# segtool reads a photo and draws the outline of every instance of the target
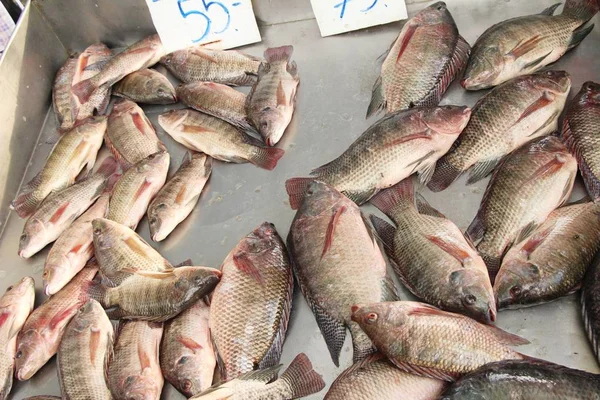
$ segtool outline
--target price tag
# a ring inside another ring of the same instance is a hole
[[[383,24],[404,19],[408,16],[404,0],[311,0],[312,8],[316,17],[320,31],[322,36],[328,36],[369,27]]]
[[[227,49],[261,41],[261,38],[253,11],[251,0],[146,0],[155,26],[167,53],[193,45],[219,41],[219,47]]]

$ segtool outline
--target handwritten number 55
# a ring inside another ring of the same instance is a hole
[[[195,43],[199,42],[206,38],[211,33],[212,21],[208,14],[212,11],[220,9],[225,13],[226,21],[223,28],[212,33],[219,34],[228,29],[231,21],[231,17],[228,8],[220,2],[216,1],[209,1],[203,0],[201,2],[203,10],[199,10],[195,8],[185,11],[182,4],[189,0],[178,0],[178,5],[179,11],[183,18],[187,18],[195,15],[201,19],[200,26],[205,26],[203,33],[191,41]]]

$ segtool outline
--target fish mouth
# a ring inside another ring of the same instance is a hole
[[[485,89],[490,87],[490,85],[480,82],[477,82],[477,81],[471,78],[464,78],[460,80],[460,84],[464,89],[472,91],[478,90]]]
[[[34,371],[30,370],[24,370],[24,368],[19,368],[15,373],[15,377],[20,381],[24,381],[29,379],[34,375]]]
[[[491,323],[495,322],[497,317],[497,312],[491,308],[490,308],[488,312],[489,320]]]

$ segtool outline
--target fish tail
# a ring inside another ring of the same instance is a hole
[[[305,194],[308,189],[309,185],[313,182],[314,178],[306,177],[289,178],[285,184],[288,195],[291,208],[295,210],[299,208],[304,198]]]
[[[91,78],[86,80],[79,82],[72,87],[72,92],[78,99],[81,104],[88,102],[91,96],[96,89],[96,86]]]
[[[596,0],[566,0],[562,14],[565,15],[577,18],[585,22],[589,21],[600,9],[600,3]]]
[[[480,252],[481,256],[485,263],[487,267],[491,283],[494,284],[497,275],[501,265],[502,257],[500,256],[491,255]]]
[[[353,351],[353,362],[355,363],[360,361],[373,354],[377,351],[373,344],[369,338],[355,322],[349,323],[349,329],[352,337]]]
[[[39,202],[35,195],[35,191],[31,191],[29,192],[20,194],[12,201],[10,205],[11,209],[15,211],[20,218],[24,218],[29,216],[34,213],[38,206]]]
[[[294,49],[292,45],[283,46],[274,48],[269,48],[265,50],[264,55],[265,60],[269,63],[280,62],[288,62],[291,58]]]
[[[253,164],[261,168],[268,170],[273,170],[277,164],[279,159],[282,157],[285,152],[283,149],[273,147],[267,148],[261,146],[249,160]]]
[[[289,366],[281,376],[279,381],[286,384],[290,391],[286,397],[287,398],[301,398],[319,392],[325,387],[325,383],[321,375],[320,375],[314,370],[309,358],[303,353],[299,353]]]
[[[436,167],[431,179],[427,185],[430,190],[434,192],[439,192],[444,190],[454,182],[461,175],[463,171],[448,161],[448,157],[444,156],[437,162]]]
[[[372,91],[371,100],[367,110],[366,117],[367,119],[379,111],[386,108],[385,94],[384,93],[381,76],[379,76],[373,86]]]
[[[88,288],[87,293],[89,298],[93,299],[97,301],[105,308],[106,288],[101,282],[97,281],[91,281]]]
[[[370,200],[371,203],[385,214],[391,218],[396,214],[396,210],[401,209],[405,209],[414,204],[414,185],[411,177],[409,177],[391,187],[380,192]]]

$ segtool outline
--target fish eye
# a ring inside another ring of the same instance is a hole
[[[520,296],[522,292],[522,289],[520,285],[514,285],[510,290],[510,294],[513,298],[516,297]]]
[[[158,90],[157,88],[157,93],[162,96],[162,95],[166,94],[165,93],[164,89],[160,88]]]
[[[23,352],[20,350],[16,353],[15,357],[18,359],[19,359],[23,356]]]
[[[14,287],[12,284],[11,286],[7,287],[6,292],[7,292],[11,291]]]
[[[186,364],[189,360],[189,357],[184,356],[180,358],[177,363],[180,365]]]
[[[371,324],[376,322],[378,318],[378,314],[373,312],[371,312],[366,315],[366,319],[367,323],[371,323]]]
[[[26,233],[23,233],[20,237],[20,241],[23,242],[25,242],[27,240],[28,236]]]
[[[128,376],[125,380],[125,384],[128,385],[132,383],[135,379],[135,377],[133,376]]]
[[[100,235],[102,231],[100,228],[94,228],[93,233],[95,235]]]
[[[475,304],[477,299],[476,298],[473,294],[467,294],[464,298],[465,304],[467,305],[471,305]]]
[[[442,10],[444,8],[443,5],[439,5],[435,8],[438,10]]]

